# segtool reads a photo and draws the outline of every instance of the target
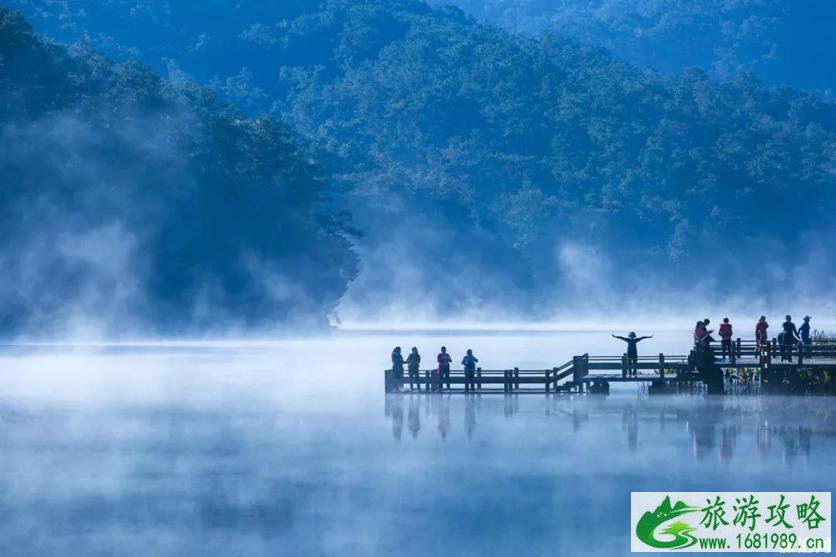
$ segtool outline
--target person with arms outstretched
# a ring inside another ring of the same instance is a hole
[[[643,340],[652,338],[653,335],[637,337],[635,332],[630,332],[627,337],[618,336],[612,333],[613,338],[621,340],[627,343],[627,355],[628,373],[635,377],[637,374],[637,360],[638,356],[637,351],[637,343]]]

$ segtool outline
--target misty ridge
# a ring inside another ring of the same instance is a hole
[[[357,264],[348,239],[353,233],[344,216],[329,209],[319,169],[299,153],[278,123],[263,119],[245,119],[201,89],[177,90],[148,69],[133,63],[118,66],[88,50],[74,51],[39,40],[18,13],[0,11],[0,57],[3,69],[0,144],[0,175],[4,190],[2,260],[5,271],[0,298],[0,322],[5,332],[50,336],[66,334],[69,329],[101,328],[101,332],[125,330],[167,334],[254,327],[279,321],[310,320],[339,299]]]
[[[836,106],[818,94],[766,85],[747,71],[723,78],[695,68],[671,75],[636,66],[553,31],[520,35],[472,19],[459,9],[409,0],[332,0],[320,2],[172,4],[161,2],[16,2],[9,3],[63,45],[36,33],[20,13],[0,7],[0,178],[4,192],[0,262],[6,271],[0,290],[0,329],[5,335],[58,336],[80,330],[178,335],[244,332],[287,326],[322,326],[335,314],[345,320],[545,320],[568,315],[636,315],[687,308],[724,307],[756,313],[772,307],[825,312],[836,290],[833,217],[836,204]]]

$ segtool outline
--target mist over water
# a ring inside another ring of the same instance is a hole
[[[0,360],[4,383],[0,393],[0,510],[0,553],[10,556],[65,555],[505,555],[521,551],[529,555],[624,555],[629,552],[628,492],[640,490],[822,490],[822,472],[836,466],[836,407],[831,399],[764,397],[649,397],[635,386],[614,386],[612,396],[514,396],[383,395],[383,374],[392,346],[419,347],[426,363],[444,343],[458,362],[465,349],[472,348],[485,368],[517,367],[539,369],[561,364],[577,352],[619,354],[622,346],[605,332],[462,331],[336,332],[329,336],[280,340],[69,346],[4,346]],[[662,333],[639,345],[643,354],[682,352],[688,331]]]

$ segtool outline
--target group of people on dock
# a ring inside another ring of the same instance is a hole
[[[782,324],[782,329],[777,338],[781,360],[790,360],[796,345],[800,343],[803,350],[807,354],[811,353],[812,339],[810,322],[811,316],[804,316],[802,325],[798,327],[793,323],[791,315],[786,315],[785,320]],[[719,328],[718,333],[721,339],[721,355],[724,361],[735,357],[732,339],[733,335],[733,328],[728,317],[725,317]],[[715,331],[707,329],[711,321],[707,318],[697,322],[693,333],[695,350],[711,349],[711,343],[715,341],[711,334]],[[759,352],[766,351],[770,342],[768,332],[769,326],[766,317],[762,315],[755,324],[755,338]]]
[[[391,357],[393,374],[401,381],[404,377],[404,365],[406,365],[409,379],[410,390],[417,386],[418,391],[421,391],[420,369],[421,357],[416,346],[412,348],[410,353],[405,360],[400,346],[394,348]],[[448,391],[451,390],[450,379],[450,367],[453,361],[452,357],[447,351],[446,346],[442,346],[436,358],[437,362],[437,368],[433,369],[431,379],[427,386],[427,390],[441,392],[445,383]],[[476,374],[476,365],[479,360],[474,355],[472,349],[467,349],[466,353],[461,362],[463,366],[466,379],[474,379]],[[470,391],[471,383],[465,382],[465,392]]]
[[[782,325],[782,331],[777,338],[782,360],[790,361],[796,345],[800,344],[805,354],[811,353],[812,339],[810,323],[811,317],[805,315],[802,326],[798,327],[793,323],[791,316],[787,315]],[[391,355],[392,371],[398,381],[395,390],[400,390],[400,385],[404,379],[405,365],[408,375],[410,390],[421,390],[420,366],[422,359],[417,347],[413,347],[405,359],[400,346],[394,348]],[[453,360],[446,347],[442,346],[436,358],[437,366],[430,371],[430,379],[427,385],[427,392],[441,392],[446,384],[447,391],[451,390],[450,377],[450,370]],[[638,365],[638,343],[643,340],[653,338],[653,335],[637,336],[635,332],[631,332],[626,336],[611,335],[627,344],[626,354],[628,374],[636,377]],[[733,341],[734,331],[733,326],[728,317],[724,317],[717,331],[721,341],[721,356],[724,361],[728,359],[733,360],[739,355]],[[697,322],[693,333],[694,349],[698,352],[709,351],[714,356],[712,344],[715,340],[712,335],[714,330],[708,328],[711,322],[707,317]],[[477,369],[476,364],[480,361],[474,355],[472,349],[468,349],[461,362],[465,377],[465,393],[472,389]],[[755,337],[758,351],[762,352],[768,349],[770,342],[768,334],[769,325],[765,316],[760,316],[755,326]]]

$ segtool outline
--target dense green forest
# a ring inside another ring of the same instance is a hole
[[[733,294],[782,301],[807,281],[823,292],[834,288],[833,215],[836,203],[836,106],[813,93],[766,86],[748,72],[720,82],[699,68],[672,75],[635,67],[602,49],[581,45],[558,34],[518,35],[474,20],[455,7],[433,7],[415,0],[331,0],[274,4],[217,1],[202,7],[149,1],[130,11],[131,2],[116,0],[94,11],[78,1],[71,13],[29,10],[55,36],[68,40],[80,38],[121,59],[140,58],[178,82],[199,81],[250,115],[265,113],[281,121],[330,176],[331,194],[340,207],[351,211],[364,236],[357,241],[361,272],[350,288],[348,302],[370,315],[389,305],[454,312],[489,304],[536,315],[561,307],[669,291],[718,300]]]
[[[785,89],[769,89],[747,74],[719,85],[698,69],[674,77],[637,69],[600,50],[582,48],[559,37],[525,38],[473,22],[454,9],[431,10],[417,2],[330,2],[276,30],[291,52],[309,44],[332,45],[320,60],[281,70],[289,85],[283,119],[350,170],[342,177],[358,196],[378,199],[385,219],[450,230],[452,239],[464,232],[478,236],[474,242],[440,242],[424,263],[451,260],[457,273],[530,268],[530,272],[512,279],[533,281],[535,291],[585,296],[589,272],[619,275],[611,284],[628,292],[647,281],[647,273],[679,289],[697,283],[710,288],[720,275],[731,290],[754,289],[783,295],[796,280],[794,265],[804,264],[816,230],[832,239],[836,176],[836,109],[812,95]],[[765,250],[770,273],[752,273],[751,261]],[[384,204],[387,194],[401,194],[402,205]],[[520,258],[496,256],[498,243]],[[483,297],[501,290],[491,286]]]
[[[828,69],[836,66],[836,51],[832,29],[836,11],[836,3],[829,0],[808,0],[793,2],[780,0],[442,0],[431,0],[432,5],[454,4],[479,20],[490,22],[516,32],[535,35],[545,32],[557,32],[586,44],[603,47],[631,63],[670,73],[678,73],[691,66],[703,67],[714,77],[721,79],[732,77],[739,71],[752,71],[767,83],[815,91],[832,100],[836,89],[836,74]]]
[[[3,192],[0,208],[0,266],[4,269],[0,300],[0,328],[6,334],[21,332],[43,335],[66,333],[68,327],[84,327],[89,317],[110,333],[142,331],[184,333],[270,326],[295,319],[320,324],[337,303],[356,271],[356,256],[351,248],[352,229],[347,216],[329,208],[326,179],[319,168],[297,150],[280,123],[267,119],[246,119],[207,90],[191,86],[177,88],[137,62],[118,65],[84,48],[71,50],[39,39],[19,13],[0,8],[0,182]]]

